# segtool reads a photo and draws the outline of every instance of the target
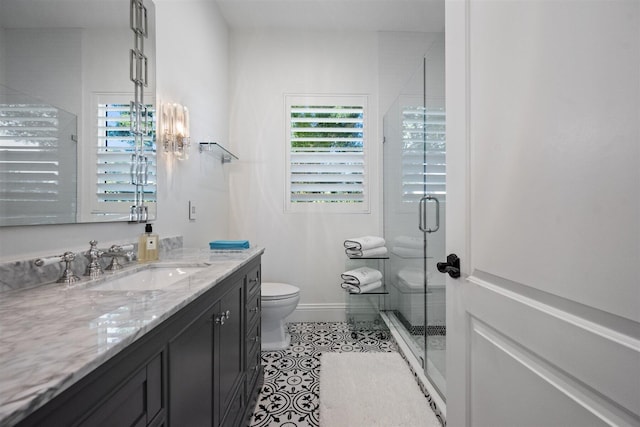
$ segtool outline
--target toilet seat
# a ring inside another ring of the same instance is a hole
[[[299,288],[296,287],[289,284],[279,283],[263,282],[261,289],[261,299],[264,301],[277,300],[289,298],[293,297],[299,294]]]

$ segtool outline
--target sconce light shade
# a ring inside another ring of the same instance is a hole
[[[161,125],[162,129],[161,133],[162,143],[165,153],[175,155],[176,158],[183,160],[188,158],[190,145],[189,126],[189,112],[187,108],[179,104],[173,103],[163,103],[161,107]]]

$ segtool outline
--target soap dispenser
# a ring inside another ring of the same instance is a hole
[[[159,239],[157,234],[153,234],[151,224],[145,224],[145,232],[140,236],[138,244],[138,262],[145,262],[158,260],[158,251]]]

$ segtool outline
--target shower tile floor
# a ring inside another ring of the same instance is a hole
[[[264,376],[264,384],[260,392],[250,425],[254,427],[275,426],[294,427],[319,426],[319,383],[320,355],[325,352],[389,352],[398,351],[389,334],[381,331],[352,330],[346,322],[289,323],[289,331],[291,335],[291,343],[288,349],[261,353]]]

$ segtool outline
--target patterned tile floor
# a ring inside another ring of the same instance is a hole
[[[250,427],[278,426],[289,427],[319,427],[319,381],[320,355],[324,352],[386,352],[397,351],[396,346],[386,331],[363,331],[351,329],[347,323],[333,322],[330,323],[290,323],[289,328],[291,336],[291,345],[286,350],[267,352],[262,352],[262,362],[265,374],[264,384],[259,396],[251,421]]]

